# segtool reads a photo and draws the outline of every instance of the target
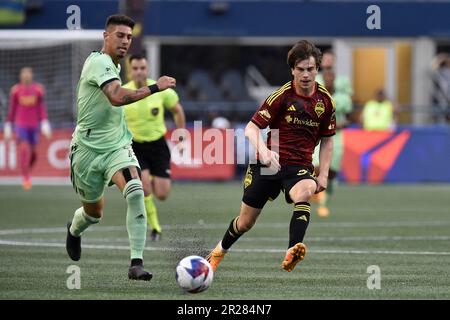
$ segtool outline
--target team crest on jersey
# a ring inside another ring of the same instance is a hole
[[[159,109],[157,108],[153,108],[151,111],[151,112],[153,116],[157,116],[159,112]]]
[[[324,112],[325,110],[325,107],[322,101],[318,101],[315,106],[314,108],[315,112],[319,118]]]
[[[264,110],[259,111],[259,113],[263,119],[264,118],[265,120],[269,120],[271,117],[271,116],[267,109],[262,109]]]

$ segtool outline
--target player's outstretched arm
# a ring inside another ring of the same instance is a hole
[[[318,187],[316,193],[323,191],[327,188],[329,170],[332,158],[333,150],[333,137],[322,137],[320,142],[319,161],[319,176],[317,177]]]
[[[176,81],[173,77],[163,76],[158,79],[156,84],[147,87],[143,87],[136,90],[132,90],[121,87],[119,80],[115,80],[108,83],[102,88],[103,91],[113,106],[121,106],[129,104],[142,99],[148,96],[157,92],[162,91],[169,88],[174,88],[176,85]]]

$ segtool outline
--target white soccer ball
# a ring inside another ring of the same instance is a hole
[[[178,264],[176,268],[176,278],[177,282],[182,289],[187,292],[192,293],[198,293],[206,290],[211,285],[213,278],[213,271],[211,266],[209,262],[205,259],[199,256],[193,256],[184,257]]]

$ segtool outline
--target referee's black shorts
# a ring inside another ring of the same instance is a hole
[[[282,166],[280,171],[271,175],[266,173],[267,167],[258,162],[257,164],[249,164],[243,185],[244,187],[244,192],[242,201],[250,207],[262,209],[268,200],[272,201],[276,199],[281,191],[284,192],[286,201],[289,203],[293,202],[289,195],[289,192],[294,185],[298,182],[305,179],[311,179],[317,182],[314,173],[314,167],[290,165],[286,166]]]
[[[170,151],[164,136],[159,139],[151,142],[146,142],[140,143],[133,140],[132,147],[134,152],[138,160],[142,170],[148,169],[151,175],[164,178],[170,178]]]

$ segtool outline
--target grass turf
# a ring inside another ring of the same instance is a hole
[[[74,263],[67,256],[65,250],[65,224],[80,204],[71,187],[37,186],[27,193],[18,187],[0,186],[0,299],[334,299],[450,299],[450,246],[449,185],[424,185],[338,186],[331,204],[332,215],[325,219],[313,215],[305,241],[310,250],[305,259],[291,274],[279,269],[287,244],[288,226],[292,209],[281,197],[267,206],[253,229],[241,238],[220,266],[210,289],[203,293],[195,295],[184,294],[178,287],[174,278],[174,267],[181,257],[193,254],[203,255],[219,241],[232,218],[238,214],[242,187],[237,183],[175,183],[169,200],[163,203],[157,202],[163,227],[163,240],[155,243],[148,240],[145,255],[145,267],[155,274],[151,282],[137,282],[127,280],[128,256],[128,241],[125,226],[125,202],[119,192],[112,187],[105,193],[106,199],[105,215],[101,224],[86,231],[83,240],[84,247],[81,261]],[[81,290],[67,290],[67,267],[75,263],[81,269]],[[366,268],[375,264],[381,268],[381,290],[369,290],[366,285],[369,275]]]

